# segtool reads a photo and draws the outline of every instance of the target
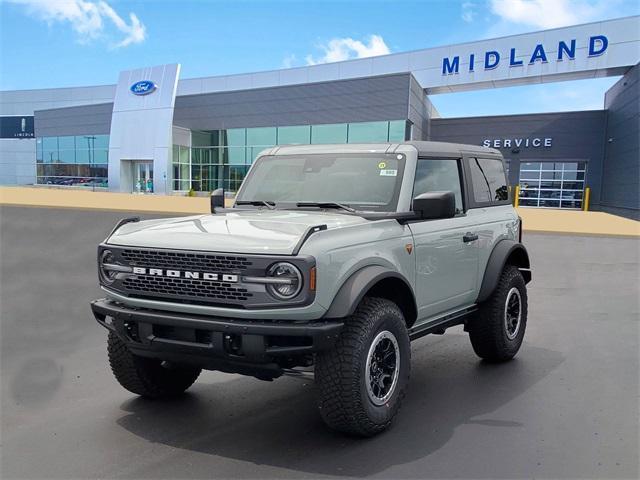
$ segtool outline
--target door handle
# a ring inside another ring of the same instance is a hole
[[[463,242],[466,243],[472,242],[478,239],[479,238],[478,235],[470,232],[467,232],[463,237]]]

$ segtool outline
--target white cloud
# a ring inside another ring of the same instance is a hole
[[[544,29],[579,24],[601,19],[602,15],[617,1],[611,0],[606,2],[589,0],[490,0],[490,10],[504,21]]]
[[[282,62],[282,68],[286,68],[285,69],[294,67],[296,63],[297,59],[296,55],[294,54],[290,54],[285,57]]]
[[[318,46],[325,53],[318,58],[308,54],[305,58],[307,65],[313,65],[323,63],[337,62],[357,58],[364,58],[382,55],[389,54],[390,50],[380,35],[370,35],[368,42],[364,42],[350,38],[333,38],[326,44]]]
[[[477,6],[472,2],[466,1],[461,5],[462,11],[461,16],[462,20],[468,23],[472,23],[476,14],[475,7]]]
[[[86,43],[99,39],[105,40],[114,48],[123,47],[144,41],[146,37],[146,28],[134,13],[129,13],[129,23],[124,19],[104,0],[93,1],[89,0],[8,0],[9,2],[25,6],[27,13],[50,24],[57,23],[69,23],[76,34],[80,43]],[[113,41],[114,27],[117,32],[118,39]]]

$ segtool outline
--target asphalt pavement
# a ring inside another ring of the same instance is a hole
[[[0,209],[0,282],[1,478],[322,478],[339,476],[398,478],[638,478],[639,301],[638,296],[640,244],[637,239],[529,234],[524,237],[533,262],[534,281],[530,286],[529,322],[523,347],[514,361],[494,366],[478,360],[461,328],[450,329],[445,336],[429,336],[412,343],[412,371],[408,395],[394,427],[376,438],[363,440],[335,434],[324,427],[315,409],[313,382],[285,377],[270,383],[235,375],[206,371],[184,397],[169,401],[146,401],[122,389],[112,377],[106,358],[106,333],[91,317],[88,301],[99,296],[96,274],[96,246],[124,213],[6,206]]]

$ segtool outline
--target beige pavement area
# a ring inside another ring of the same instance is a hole
[[[0,205],[13,205],[43,207],[93,209],[125,211],[190,214],[209,213],[209,197],[196,197],[134,194],[86,191],[65,189],[24,187],[0,187]],[[640,237],[640,222],[602,212],[595,212],[526,208],[518,208],[518,213],[523,219],[524,231],[531,232],[636,237]],[[233,202],[229,199],[228,206]]]

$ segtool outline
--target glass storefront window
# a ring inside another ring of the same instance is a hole
[[[260,127],[258,128],[248,128],[246,131],[246,139],[247,145],[252,146],[272,146],[276,144],[277,138],[276,127]]]
[[[109,146],[109,135],[95,135],[94,143],[94,147],[97,149],[104,149],[108,150]]]
[[[278,127],[277,131],[278,135],[278,145],[297,144],[310,144],[311,140],[311,126],[292,126],[290,127]]]
[[[180,146],[179,151],[179,162],[182,163],[189,163],[189,147],[184,146]]]
[[[76,150],[75,136],[59,136],[58,139],[58,148],[61,150]],[[85,145],[80,144],[77,148],[85,148]],[[90,148],[88,145],[86,148]]]
[[[582,202],[585,185],[586,162],[522,162],[520,173],[520,184],[519,205],[525,207],[563,208],[578,209],[582,208]]]
[[[108,164],[108,149],[97,149],[94,151],[94,155],[92,159],[91,163],[100,164]]]
[[[360,143],[383,142],[388,141],[388,132],[389,126],[388,122],[366,122],[361,123],[350,123],[348,129],[348,143]]]
[[[59,150],[59,159],[58,161],[62,163],[76,163],[76,151],[74,150]]]
[[[190,149],[189,147],[174,144],[172,150],[172,160],[173,166],[172,170],[173,176],[173,190],[180,191],[186,191],[190,190],[191,176],[191,164],[200,163],[201,149],[197,148]]]
[[[36,143],[36,161],[38,162],[42,162],[43,158],[42,139],[43,138],[37,138]]]
[[[40,137],[36,139],[36,156],[38,164],[36,175],[37,184],[47,184],[72,186],[107,187],[108,153],[109,135],[82,135],[75,136]]]
[[[404,120],[389,121],[343,124],[284,126],[278,127],[238,128],[225,130],[203,131],[192,131],[192,146],[190,150],[190,158],[185,152],[185,147],[173,146],[173,190],[193,190],[210,191],[221,187],[233,191],[237,190],[251,164],[262,151],[275,145],[296,144],[319,144],[334,143],[404,141],[408,123]]]
[[[58,150],[58,137],[43,137],[42,139],[43,149],[46,150]]]
[[[399,120],[395,121],[390,121],[389,125],[388,142],[400,142],[405,141],[407,132],[407,122],[403,120]]]
[[[246,146],[246,137],[247,133],[245,129],[230,129],[226,131],[226,145],[231,146]]]
[[[311,128],[311,144],[316,144],[347,143],[348,133],[348,124],[327,124],[325,125],[313,125]]]
[[[245,146],[230,146],[224,150],[226,157],[224,163],[235,165],[244,165],[247,159],[246,150]]]

